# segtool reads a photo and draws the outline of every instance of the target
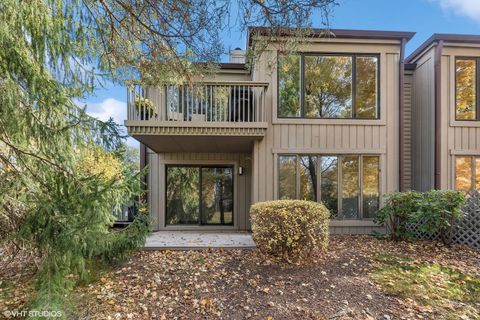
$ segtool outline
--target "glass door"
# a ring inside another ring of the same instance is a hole
[[[207,225],[233,225],[233,166],[185,166],[167,165],[166,170],[166,225],[190,225],[194,224]]]

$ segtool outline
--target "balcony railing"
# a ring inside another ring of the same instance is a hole
[[[247,81],[238,82],[204,82],[192,85],[172,85],[146,86],[136,83],[129,84],[127,101],[128,105],[128,120],[135,121],[163,122],[167,121],[176,122],[184,121],[201,125],[207,123],[253,123],[266,121],[265,108],[265,100],[268,83]]]

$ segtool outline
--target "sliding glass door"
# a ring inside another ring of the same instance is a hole
[[[184,166],[168,165],[166,168],[166,225],[191,225],[195,224],[204,225],[233,225],[233,166]]]

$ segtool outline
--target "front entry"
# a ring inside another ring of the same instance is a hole
[[[211,165],[166,165],[166,211],[166,225],[233,225],[234,219],[234,189],[234,171],[233,166]]]

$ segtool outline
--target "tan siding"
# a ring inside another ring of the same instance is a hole
[[[434,188],[434,91],[434,67],[433,48],[430,52],[423,56],[421,60],[417,62],[417,67],[414,73],[413,80],[412,119],[412,189],[420,191],[426,191]]]

